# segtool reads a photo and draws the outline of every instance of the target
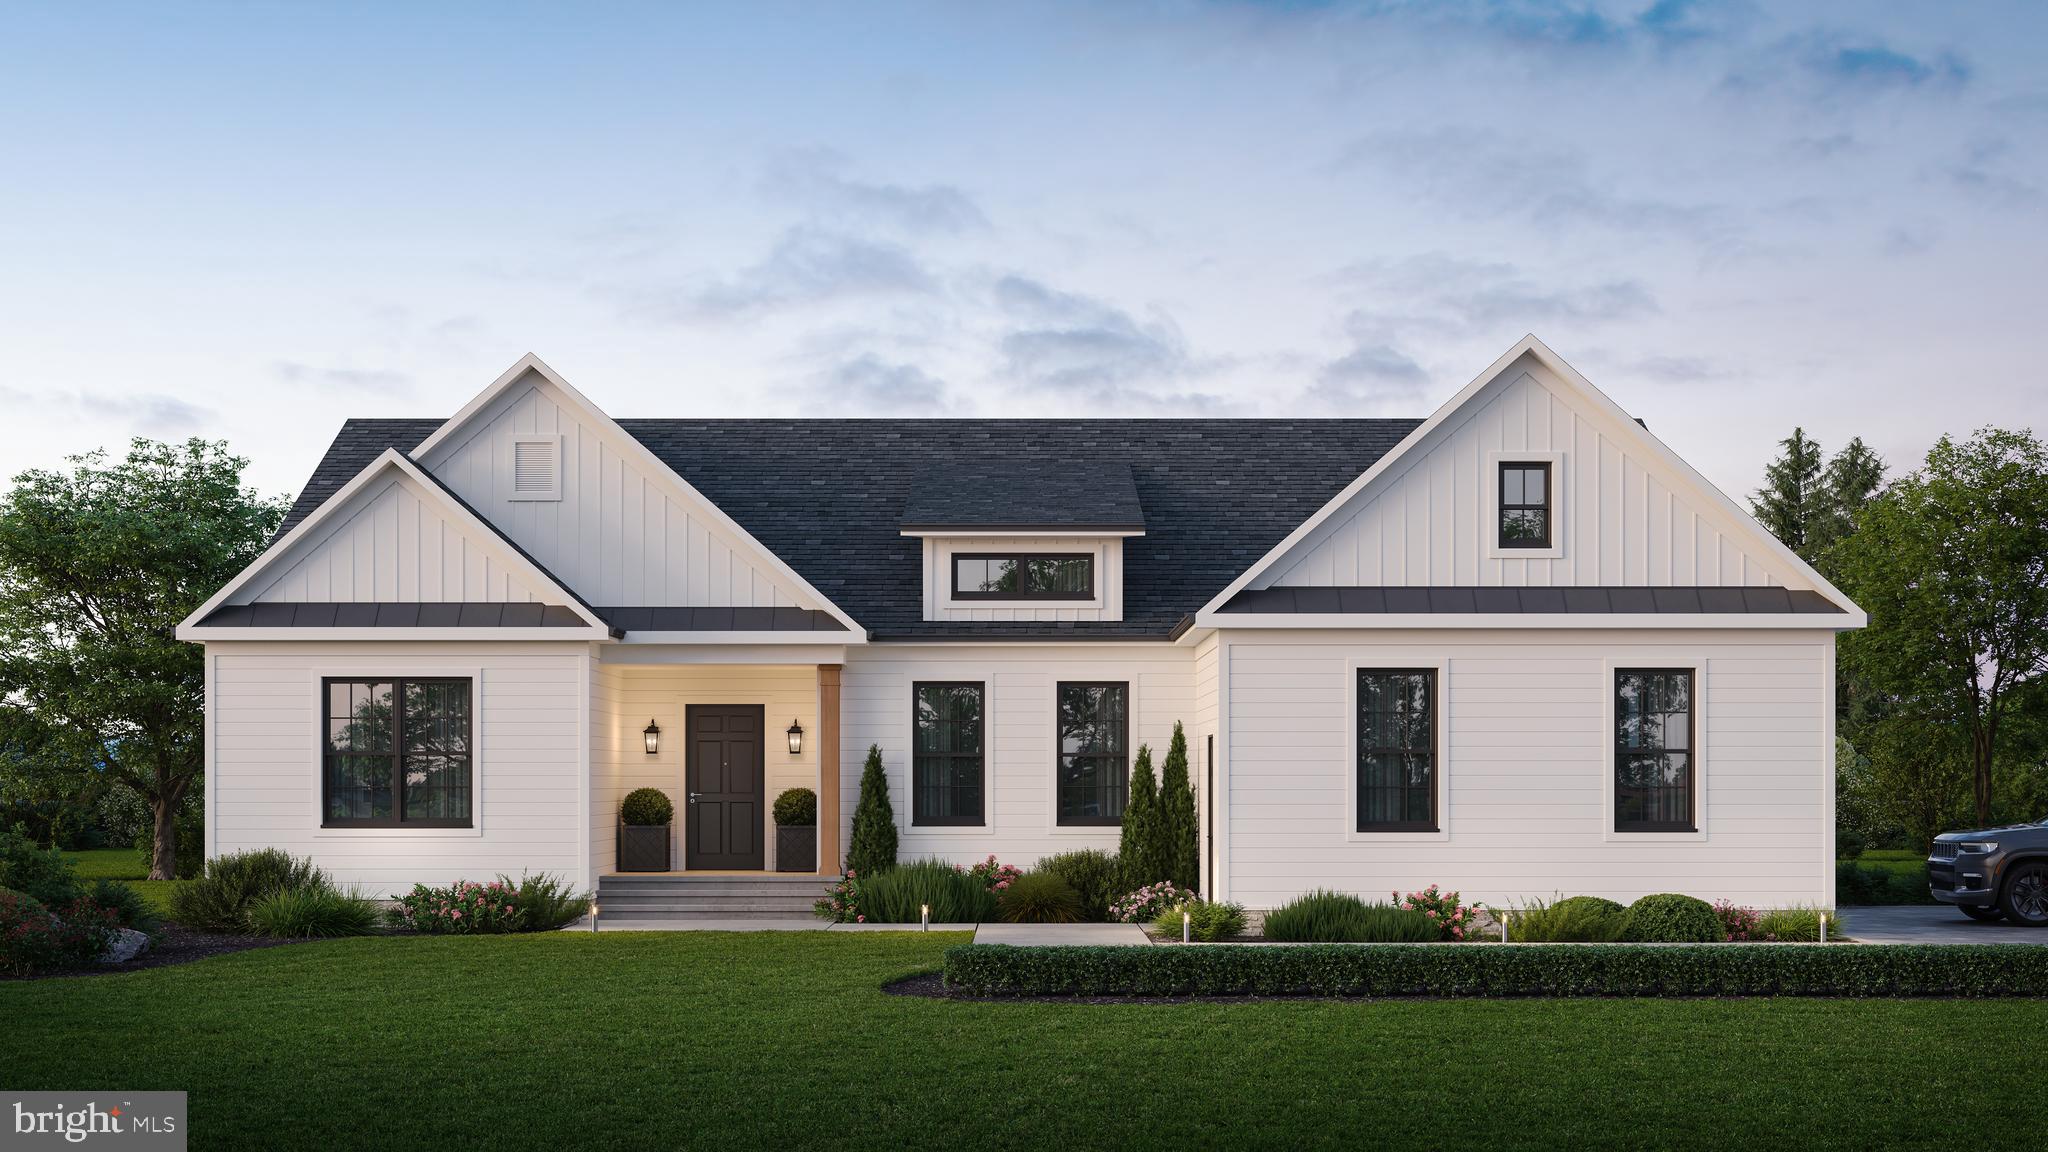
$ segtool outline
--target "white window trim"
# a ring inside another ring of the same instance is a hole
[[[507,438],[506,474],[508,478],[507,499],[513,501],[560,501],[562,495],[563,436],[558,435],[516,435]],[[516,462],[518,445],[542,444],[550,449],[553,486],[545,491],[522,491],[517,488],[517,475]]]
[[[1566,466],[1566,454],[1561,452],[1535,451],[1500,451],[1487,454],[1482,493],[1485,516],[1482,526],[1484,555],[1489,559],[1557,559],[1566,556],[1565,542],[1568,538],[1571,479]],[[1499,545],[1500,516],[1500,465],[1513,463],[1548,463],[1551,469],[1550,524],[1552,546],[1548,548],[1504,548]]]
[[[486,761],[484,711],[484,674],[481,666],[446,667],[442,666],[404,667],[402,659],[397,666],[356,663],[313,668],[309,682],[312,705],[311,818],[312,836],[317,839],[467,840],[483,837],[485,826],[484,790]],[[472,686],[471,808],[472,825],[468,828],[330,827],[324,825],[324,763],[326,734],[322,729],[325,706],[322,687],[323,679],[431,678],[470,679]]]
[[[1452,818],[1450,782],[1452,755],[1450,719],[1451,660],[1439,654],[1412,653],[1404,656],[1399,650],[1374,650],[1369,654],[1355,653],[1345,662],[1346,744],[1343,761],[1345,808],[1342,816],[1346,842],[1370,844],[1440,843],[1451,841]],[[1436,674],[1435,713],[1437,825],[1436,831],[1362,831],[1357,828],[1359,720],[1358,672],[1375,669],[1433,669]]]
[[[1141,676],[1138,669],[1126,666],[1083,666],[1052,670],[1048,677],[1049,694],[1046,720],[1051,756],[1045,770],[1046,835],[1062,839],[1103,840],[1115,841],[1121,838],[1120,825],[1063,825],[1058,820],[1058,792],[1060,749],[1058,691],[1062,682],[1121,682],[1127,686],[1127,804],[1129,779],[1135,770],[1138,748],[1146,742],[1141,738],[1140,707]],[[1155,784],[1163,761],[1163,752],[1154,762]]]
[[[1600,825],[1603,841],[1617,843],[1664,844],[1705,843],[1708,839],[1710,756],[1708,732],[1710,683],[1708,658],[1696,652],[1651,650],[1622,659],[1608,658],[1602,662],[1602,725],[1599,742],[1602,806]],[[1615,674],[1621,668],[1689,668],[1693,675],[1693,739],[1692,760],[1695,830],[1688,832],[1622,832],[1615,829]]]
[[[1109,545],[1102,540],[1082,540],[1077,544],[1061,542],[1072,538],[1050,538],[1036,543],[1015,537],[1002,537],[986,540],[963,539],[936,541],[937,565],[934,605],[944,611],[1005,610],[1104,610],[1107,606],[1108,566]],[[1093,595],[1087,599],[998,599],[988,598],[956,599],[953,594],[955,554],[979,554],[992,552],[1014,552],[1025,555],[1086,553],[1091,556]]]
[[[904,830],[931,836],[990,836],[996,832],[996,821],[995,718],[993,677],[985,673],[943,674],[946,670],[929,671],[921,669],[906,679],[901,699],[905,755],[903,766]],[[978,825],[946,824],[918,824],[915,815],[914,768],[916,738],[914,685],[921,682],[952,683],[979,683],[982,687],[983,822]]]

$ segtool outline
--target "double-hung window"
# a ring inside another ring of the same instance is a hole
[[[1120,825],[1128,791],[1129,685],[1124,682],[1062,682],[1057,685],[1057,824],[1065,826]]]
[[[1618,832],[1690,832],[1696,830],[1696,793],[1694,673],[1692,669],[1617,669],[1615,673],[1614,829]]]
[[[1502,549],[1517,548],[1547,549],[1552,547],[1551,495],[1553,490],[1551,463],[1503,461],[1499,464],[1498,497],[1499,520],[1498,545]]]
[[[328,827],[372,826],[462,828],[472,827],[473,743],[472,682],[468,679],[431,678],[329,679],[322,680],[323,712],[322,821]]]
[[[984,685],[979,682],[918,682],[913,685],[912,824],[981,826],[985,821]]]
[[[1357,675],[1357,831],[1434,832],[1439,829],[1437,806],[1438,789],[1437,674],[1435,669],[1397,669],[1359,668]]]

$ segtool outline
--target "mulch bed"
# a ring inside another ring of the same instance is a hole
[[[0,976],[0,980],[39,979],[57,979],[115,974],[183,964],[231,953],[282,946],[305,942],[298,938],[288,939],[191,931],[172,924],[165,924],[149,948],[133,960],[115,965],[96,965],[84,969],[33,977],[10,977]]]

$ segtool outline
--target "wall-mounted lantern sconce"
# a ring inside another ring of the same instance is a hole
[[[791,755],[801,755],[804,731],[800,724],[793,719],[791,726],[786,730],[788,750]]]
[[[643,731],[643,735],[645,750],[648,755],[657,755],[659,751],[660,735],[661,731],[655,721],[651,720],[649,724]]]

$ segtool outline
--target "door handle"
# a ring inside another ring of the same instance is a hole
[[[698,800],[700,793],[696,792],[688,792],[687,803],[694,805]]]

